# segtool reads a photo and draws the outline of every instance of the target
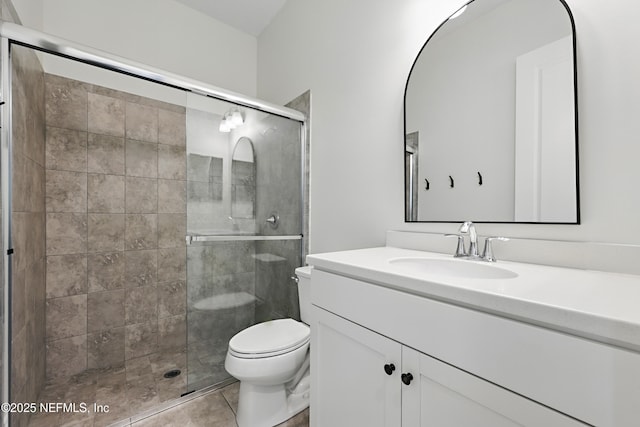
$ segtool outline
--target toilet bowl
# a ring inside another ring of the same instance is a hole
[[[300,309],[302,322],[291,319],[280,319],[259,323],[241,331],[231,338],[224,365],[228,373],[241,381],[236,419],[239,427],[272,427],[292,417],[309,406],[309,359],[310,327],[305,322],[309,322],[310,303],[309,298],[310,276],[310,267],[302,267],[297,269]]]

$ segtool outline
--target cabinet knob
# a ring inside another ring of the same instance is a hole
[[[413,379],[413,375],[410,373],[406,373],[401,375],[401,380],[405,385],[409,385]]]
[[[394,364],[385,364],[384,366],[384,370],[387,375],[392,375],[396,368]]]

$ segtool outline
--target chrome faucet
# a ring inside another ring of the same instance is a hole
[[[477,242],[477,235],[474,224],[470,221],[466,221],[461,225],[459,229],[459,233],[463,236],[469,234],[469,250],[467,256],[468,258],[475,259],[479,258]]]
[[[486,237],[484,249],[482,255],[479,255],[478,250],[478,238],[474,224],[470,221],[465,221],[459,228],[459,234],[445,234],[446,237],[457,237],[457,245],[454,257],[472,260],[479,260],[491,262],[495,262],[496,261],[491,244],[493,240],[507,241],[510,239],[503,237]],[[467,253],[465,246],[464,238],[467,234],[469,237],[469,250]]]

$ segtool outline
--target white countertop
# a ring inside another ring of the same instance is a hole
[[[416,257],[454,259],[451,255],[389,247],[375,248],[309,255],[306,262],[318,269],[343,275],[402,291],[542,326],[640,352],[640,276],[503,261],[490,264],[516,272],[518,277],[506,279],[455,278],[409,271],[388,262],[391,258]],[[460,262],[475,262],[464,260],[456,260]]]

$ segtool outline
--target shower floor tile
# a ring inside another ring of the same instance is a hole
[[[235,418],[239,387],[240,383],[236,382],[219,390],[209,393],[144,419],[125,426],[132,427],[152,427],[163,426],[170,427],[175,426],[212,427],[237,427]],[[294,417],[279,425],[278,427],[309,427],[309,408]]]
[[[65,413],[35,414],[31,420],[29,427],[93,427],[116,425],[120,427],[154,427],[158,426],[169,427],[173,426],[212,427],[237,427],[235,416],[237,409],[239,386],[238,382],[183,403],[133,423],[125,422],[127,418],[133,416],[147,408],[132,410],[133,405],[126,396],[127,383],[123,380],[125,372],[123,367],[120,371],[89,373],[82,375],[82,381],[75,377],[65,383],[49,384],[43,392],[41,402],[67,402],[64,396],[74,395],[82,390],[90,393],[95,388],[96,402],[110,405],[110,411],[106,413],[71,414]],[[309,410],[307,409],[291,419],[279,425],[278,427],[309,427]],[[140,396],[135,398],[144,402],[145,398]],[[177,398],[180,394],[171,396],[170,400]],[[167,379],[159,381],[168,384]],[[137,377],[140,382],[145,377]],[[138,384],[147,384],[144,381]]]
[[[82,401],[91,409],[87,413],[53,412],[48,413],[38,412],[32,415],[29,427],[100,427],[114,424],[120,427],[170,426],[237,427],[235,416],[237,409],[239,386],[238,382],[183,403],[146,418],[130,424],[127,419],[155,406],[178,398],[185,392],[187,379],[186,354],[179,352],[175,352],[142,357],[127,362],[126,366],[119,368],[96,370],[91,370],[64,380],[48,383],[41,393],[39,403],[76,403],[77,408]],[[309,427],[309,411],[308,409],[278,426],[280,427]],[[181,369],[182,374],[174,378],[164,378],[163,373],[171,369]],[[93,412],[93,403],[109,406],[109,412]]]
[[[105,426],[128,418],[135,414],[148,410],[159,404],[179,398],[186,390],[187,369],[186,364],[186,352],[176,351],[155,354],[127,361],[125,367],[90,370],[66,379],[49,382],[42,391],[38,403],[57,404],[55,403],[76,404],[76,412],[60,410],[56,412],[35,412],[31,418],[28,427],[50,427]],[[173,369],[181,369],[181,375],[173,378],[164,378],[164,373]],[[94,404],[109,408],[108,412],[94,411]],[[87,412],[82,411],[81,403],[86,404]]]

